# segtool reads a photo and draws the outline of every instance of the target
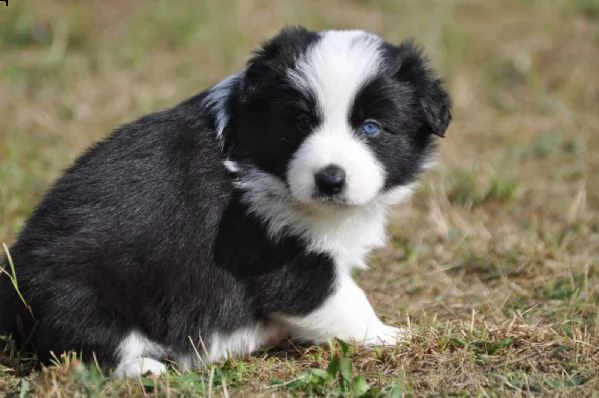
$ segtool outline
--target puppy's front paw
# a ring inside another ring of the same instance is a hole
[[[393,346],[402,341],[408,338],[410,334],[409,329],[403,328],[399,328],[381,324],[380,326],[373,330],[369,332],[364,342],[365,345],[372,346]]]
[[[126,377],[131,378],[137,378],[146,374],[150,374],[156,376],[166,373],[167,370],[165,364],[151,358],[138,358],[129,362],[120,364],[114,372],[117,377],[122,379]]]

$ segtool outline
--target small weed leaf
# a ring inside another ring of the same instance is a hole
[[[451,343],[460,348],[463,348],[468,346],[468,344],[465,340],[458,338],[450,338]]]
[[[450,344],[448,348],[467,348],[471,350],[476,354],[481,355],[495,355],[502,349],[507,348],[514,344],[515,340],[511,338],[506,338],[499,341],[476,340],[472,341],[467,341],[463,339],[453,337],[449,339]]]
[[[338,357],[333,357],[330,361],[327,368],[327,373],[329,373],[333,377],[339,373],[340,367],[340,362]]]
[[[101,371],[96,367],[92,365],[86,366],[79,362],[77,358],[74,356],[68,359],[65,356],[61,357],[63,363],[71,363],[75,365],[74,370],[71,374],[71,378],[78,384],[80,389],[85,392],[85,395],[89,397],[98,397],[102,396],[102,393],[106,384],[106,380]]]
[[[340,341],[338,354],[330,360],[326,370],[317,368],[310,369],[297,379],[289,383],[286,387],[291,391],[300,391],[308,395],[319,395],[334,391],[336,396],[345,397],[370,397],[377,396],[378,392],[370,387],[365,377],[361,375],[353,376],[352,372],[353,368],[353,359],[349,356],[350,350],[350,346],[346,343]],[[331,345],[332,351],[334,353],[334,345]]]
[[[325,380],[332,380],[334,375],[332,375],[327,371],[321,369],[315,368],[314,368],[309,371],[312,376]]]
[[[388,397],[391,398],[400,398],[404,396],[405,394],[404,380],[402,376],[398,377],[398,378],[393,386],[390,391]]]
[[[506,348],[512,346],[515,341],[514,339],[510,338],[506,338],[501,340],[497,343],[497,344],[499,348]]]
[[[352,360],[349,358],[343,357],[345,358],[340,358],[339,363],[340,372],[339,374],[341,383],[346,383],[350,381],[351,380],[352,368]]]
[[[198,386],[203,384],[205,380],[203,379],[201,375],[195,372],[188,372],[176,377],[172,377],[173,384],[185,387],[191,387]]]
[[[338,339],[337,341],[341,351],[341,355],[344,356],[350,355],[349,354],[350,349],[349,344],[342,340]]]
[[[30,384],[28,380],[26,379],[21,379],[19,394],[19,398],[25,398],[28,394],[30,390]]]
[[[575,349],[571,346],[558,345],[553,351],[552,355],[556,357],[563,358],[567,358],[571,357],[567,354],[570,353]]]
[[[327,372],[320,369],[311,369],[295,380],[288,384],[288,390],[297,390],[307,394],[308,395],[312,395],[316,394],[319,395],[324,393],[331,384],[332,380]]]
[[[514,340],[510,338],[506,338],[498,342],[482,341],[477,341],[472,344],[474,350],[477,354],[496,355],[498,351],[504,348],[511,346],[514,342]]]
[[[369,392],[370,388],[364,376],[358,376],[352,381],[351,385],[351,388],[352,396],[357,397],[362,397],[364,396]]]
[[[142,377],[141,380],[141,384],[147,389],[152,389],[155,385],[156,384],[155,379],[148,377]]]
[[[546,288],[543,292],[543,297],[549,300],[568,300],[572,298],[575,294],[579,293],[579,286],[582,285],[582,278],[580,277],[573,278],[575,283],[573,284],[570,280],[565,278],[557,280],[552,286]]]
[[[244,367],[241,363],[237,366],[233,366],[231,362],[227,361],[222,367],[216,367],[214,372],[213,383],[216,386],[220,386],[225,385],[228,387],[235,387],[241,385],[243,382],[243,377]]]

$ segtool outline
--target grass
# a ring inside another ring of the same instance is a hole
[[[336,342],[326,347],[283,346],[181,375],[172,370],[166,378],[117,381],[68,355],[54,366],[31,372],[34,360],[6,348],[0,358],[0,396],[95,396],[318,395],[331,396],[596,396],[599,389],[599,77],[599,9],[594,1],[582,0],[473,2],[466,0],[430,2],[378,0],[284,1],[165,1],[107,0],[44,2],[24,0],[0,7],[0,239],[10,245],[29,213],[55,178],[85,148],[122,122],[176,103],[239,69],[256,44],[275,33],[284,24],[303,24],[313,28],[361,28],[379,32],[393,42],[413,36],[427,48],[453,96],[455,120],[442,143],[439,165],[426,177],[414,199],[394,211],[388,247],[371,256],[372,269],[357,276],[377,310],[388,323],[412,326],[413,338],[397,347],[369,350]]]

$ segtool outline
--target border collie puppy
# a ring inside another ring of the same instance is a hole
[[[243,70],[171,109],[152,114],[124,126],[86,152],[61,177],[33,213],[10,251],[24,305],[8,276],[0,278],[0,334],[28,333],[34,326],[38,356],[43,364],[71,349],[114,370],[119,377],[166,372],[164,361],[170,360],[183,370],[231,355],[246,354],[286,337],[320,344],[333,337],[369,345],[394,345],[405,334],[402,330],[382,323],[351,275],[353,268],[366,268],[364,260],[369,251],[384,244],[386,216],[390,207],[408,197],[421,173],[433,162],[436,136],[443,136],[451,119],[449,98],[419,49],[408,41],[396,46],[364,31],[335,31],[313,32],[300,28],[286,28],[253,55]]]

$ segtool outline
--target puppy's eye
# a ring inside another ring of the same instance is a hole
[[[367,120],[362,124],[361,128],[361,132],[366,135],[369,136],[374,136],[380,133],[382,129],[380,124],[378,122],[371,120]]]
[[[312,124],[312,119],[309,115],[305,114],[301,114],[297,116],[296,121],[296,125],[299,131],[306,132],[311,128]]]

